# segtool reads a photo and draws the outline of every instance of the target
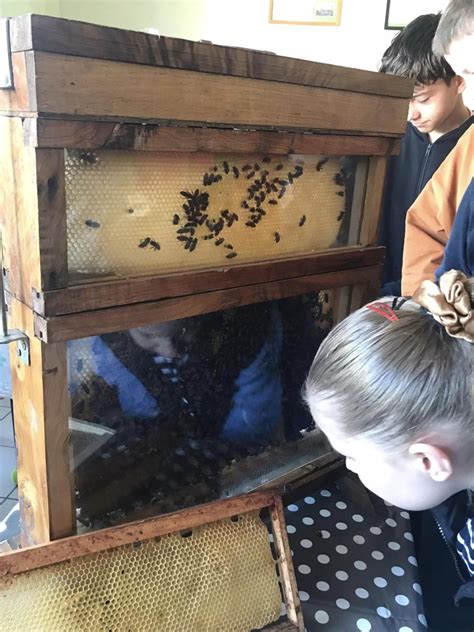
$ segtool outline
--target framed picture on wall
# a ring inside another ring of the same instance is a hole
[[[342,0],[270,0],[270,9],[269,22],[275,24],[306,25],[329,26],[339,26],[340,22],[342,6]]]
[[[403,28],[414,19],[418,16],[425,14],[442,12],[448,4],[448,0],[387,0],[385,19],[385,30],[399,30]]]

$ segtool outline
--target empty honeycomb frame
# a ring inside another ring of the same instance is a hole
[[[402,78],[281,57],[267,53],[186,41],[36,15],[13,17],[0,33],[9,56],[11,76],[0,87],[0,184],[6,211],[1,214],[3,273],[10,327],[25,332],[29,340],[29,364],[22,363],[12,345],[11,354],[19,492],[24,545],[47,543],[76,533],[74,483],[70,468],[70,407],[67,376],[67,341],[323,290],[336,290],[336,321],[378,293],[384,249],[377,246],[377,231],[387,160],[398,152],[413,82]],[[355,174],[349,191],[344,156],[354,160]]]
[[[289,548],[280,497],[273,493],[259,493],[207,506],[206,510],[190,510],[169,515],[164,518],[130,524],[5,555],[0,558],[0,602],[2,606],[2,624],[12,632],[79,632],[85,629],[118,632],[169,632],[176,629],[185,632],[247,632],[258,629],[302,632],[304,627]],[[261,509],[268,509],[271,518],[275,559],[270,546],[268,529],[259,516]]]

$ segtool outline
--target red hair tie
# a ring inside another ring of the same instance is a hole
[[[388,320],[393,322],[399,320],[399,318],[391,307],[385,303],[381,302],[375,302],[365,306],[370,310],[382,316]]]

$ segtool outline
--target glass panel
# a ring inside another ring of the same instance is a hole
[[[88,525],[101,526],[119,521],[167,512],[198,503],[250,491],[271,480],[293,475],[302,467],[329,450],[319,433],[304,433],[313,423],[301,397],[301,388],[317,348],[332,324],[334,296],[330,291],[292,298],[246,306],[68,343],[69,379],[72,404],[71,423],[80,521]]]
[[[72,279],[79,277],[118,276],[168,272],[270,259],[358,243],[362,196],[356,192],[366,188],[367,157],[229,155],[202,153],[102,151],[92,152],[71,150],[66,152],[66,187],[69,271]]]

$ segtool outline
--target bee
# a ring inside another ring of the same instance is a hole
[[[197,245],[197,238],[193,238],[190,243],[189,250],[190,252],[194,251]]]
[[[83,162],[89,164],[96,164],[97,162],[97,155],[96,157],[93,153],[87,152],[83,152],[79,155],[79,159]]]
[[[283,165],[284,164],[280,163],[275,167],[276,170],[280,170],[283,169]]]
[[[254,228],[256,227],[256,224],[254,222],[248,221],[244,224],[249,227]]]
[[[213,169],[214,172],[217,172],[218,171],[218,167],[216,166],[214,166]]]
[[[262,158],[262,162],[266,163],[270,163],[271,162],[271,158],[267,156],[266,156]]]
[[[271,185],[271,191],[275,192],[279,191],[278,190],[277,186],[273,183]]]
[[[161,250],[161,247],[159,243],[154,240],[150,240],[150,244],[149,244],[151,248],[155,251],[157,251]]]
[[[279,199],[283,197],[283,196],[286,192],[286,187],[283,186],[278,195],[278,197]]]
[[[215,246],[219,246],[224,242],[224,238],[220,238],[215,241]]]
[[[290,172],[289,171],[287,175],[289,183],[292,184],[293,184],[293,174]]]
[[[324,301],[325,303],[329,303],[329,296],[328,292],[324,292]]]
[[[182,190],[181,192],[180,190],[180,195],[188,199],[192,199],[194,197],[192,193],[188,191]]]
[[[222,175],[219,174],[213,177],[214,182],[218,182],[222,180]]]
[[[250,171],[247,175],[247,179],[250,179],[254,177],[255,175],[255,171]]]
[[[178,235],[177,238],[177,240],[184,242],[188,242],[189,241],[189,237],[182,235]],[[144,246],[139,246],[142,247],[146,247]]]
[[[345,214],[345,211],[341,211],[338,216],[337,219],[337,221],[341,221]]]
[[[234,176],[234,177],[236,180],[239,176],[239,171],[237,167],[235,166],[233,166],[232,169]]]
[[[257,162],[254,166],[255,171],[259,171],[260,170],[260,166]]]
[[[341,173],[339,172],[337,172],[334,177],[333,179],[336,184],[340,186],[342,186],[344,185],[344,181]]]
[[[86,394],[90,394],[90,392],[91,392],[89,387],[86,383],[82,383],[81,386],[83,390]]]
[[[230,170],[229,165],[230,164],[226,161],[223,161],[223,165],[225,174],[228,174]]]
[[[130,214],[134,214],[134,212],[135,212],[133,208],[130,208],[126,211]]]
[[[180,219],[178,214],[174,214],[173,219],[172,221],[173,225],[178,225],[180,220]]]
[[[269,200],[268,203],[272,205],[276,205],[278,204],[277,200],[273,199]]]
[[[231,250],[233,250],[233,246],[231,244],[227,244],[223,246],[225,247],[224,248]]]
[[[304,215],[300,218],[298,226],[301,227],[305,224],[306,220],[306,215]]]
[[[241,204],[241,208],[248,209],[249,207],[248,202],[244,200]]]
[[[276,243],[279,243],[281,239],[280,233],[276,232],[274,234],[274,239]]]
[[[316,171],[319,172],[321,171],[324,165],[328,162],[329,158],[327,157],[318,162],[316,165]]]
[[[140,248],[144,248],[148,246],[151,242],[152,241],[150,237],[147,237],[141,241],[138,246]]]
[[[237,256],[237,253],[234,251],[226,255],[227,260],[228,259],[231,259]]]
[[[100,228],[101,224],[97,221],[95,220],[89,219],[84,222],[86,226],[87,226],[91,228]]]
[[[303,167],[300,165],[295,165],[295,172],[301,175],[301,174],[303,171]],[[294,173],[295,177],[298,177],[295,175]]]
[[[194,234],[195,230],[193,227],[185,227],[177,230],[177,233],[180,234],[185,234],[187,233]]]
[[[336,194],[337,195],[341,197],[344,197],[344,191],[337,191]]]
[[[284,187],[286,187],[288,185],[288,181],[286,181],[288,180],[278,179],[278,184],[279,184]]]
[[[242,171],[248,171],[252,169],[251,165],[247,164],[246,164],[242,167]]]

